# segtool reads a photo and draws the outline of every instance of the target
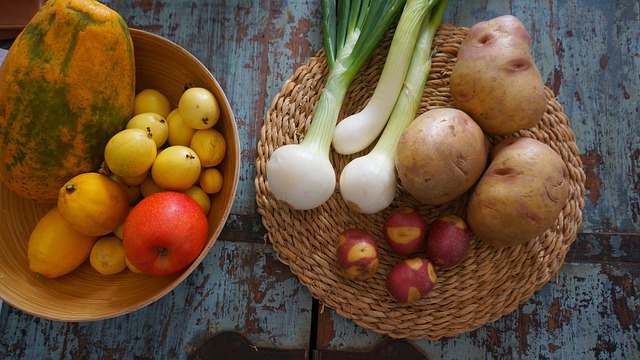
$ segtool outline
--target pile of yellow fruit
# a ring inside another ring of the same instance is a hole
[[[226,142],[222,134],[214,128],[220,116],[219,106],[213,94],[205,88],[193,87],[186,90],[181,97],[177,108],[171,109],[168,99],[157,90],[147,89],[136,94],[133,114],[124,129],[114,135],[105,146],[105,160],[100,172],[83,173],[74,177],[60,188],[57,205],[41,218],[31,234],[28,244],[28,257],[31,270],[45,277],[52,278],[64,275],[74,270],[88,259],[92,267],[102,275],[118,274],[126,269],[139,273],[127,260],[122,242],[122,227],[131,208],[144,197],[165,190],[182,192],[194,199],[207,215],[211,208],[211,195],[221,191],[223,181],[222,174],[216,167],[225,158]]]

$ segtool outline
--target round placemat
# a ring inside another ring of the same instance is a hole
[[[327,77],[326,60],[322,49],[288,79],[272,102],[260,134],[255,179],[257,205],[269,239],[278,256],[321,303],[359,325],[396,338],[421,339],[436,339],[453,336],[476,329],[512,311],[556,275],[582,223],[585,189],[585,175],[569,120],[550,89],[546,87],[547,109],[542,120],[536,127],[509,135],[532,137],[550,145],[566,163],[570,176],[570,195],[555,224],[539,237],[519,246],[507,248],[490,247],[473,237],[466,261],[451,270],[439,270],[437,284],[430,294],[416,303],[409,305],[400,305],[393,300],[386,290],[385,279],[393,265],[405,258],[394,254],[383,240],[382,225],[386,216],[399,206],[412,206],[418,209],[429,225],[441,214],[452,213],[465,217],[468,193],[449,203],[438,206],[422,205],[409,195],[399,183],[393,204],[377,214],[365,215],[350,210],[343,200],[338,187],[332,197],[324,204],[312,210],[299,211],[277,201],[270,193],[265,173],[266,163],[274,150],[285,144],[300,142],[306,132]],[[449,80],[460,45],[469,29],[443,23],[439,28],[433,44],[437,49],[418,113],[441,107],[454,107],[449,90]],[[367,228],[378,240],[380,263],[377,273],[369,280],[359,283],[346,279],[336,265],[335,248],[339,233],[350,227]],[[341,109],[339,120],[362,109],[375,90],[393,34],[391,30],[351,84]],[[338,175],[349,161],[368,152],[372,147],[349,157],[331,151],[330,158]],[[494,143],[505,137],[492,137]]]

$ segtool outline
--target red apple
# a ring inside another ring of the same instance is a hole
[[[137,269],[143,273],[151,275],[164,276],[174,274],[185,269],[198,257],[205,245],[208,234],[208,221],[199,204],[189,196],[179,192],[169,191],[163,191],[144,198],[132,209],[127,217],[123,226],[123,243],[127,259]]]
[[[379,256],[377,244],[375,239],[367,230],[356,228],[349,228],[340,234],[337,241],[336,252],[336,256],[338,265],[343,271],[346,277],[355,281],[363,281],[368,279],[376,273],[379,262]]]
[[[436,283],[437,277],[434,267],[430,261],[425,258],[415,257],[403,261],[396,264],[389,272],[386,281],[386,287],[391,296],[400,304],[411,304],[426,296],[432,290]]]
[[[471,232],[463,219],[458,216],[451,214],[439,216],[431,225],[426,242],[426,247],[427,255],[435,265],[437,267],[443,269],[449,269],[454,267],[461,263],[465,258],[470,244]]]
[[[425,222],[421,214],[416,209],[409,207],[402,207],[392,212],[385,220],[383,227],[384,238],[392,251],[400,255],[409,255],[419,250],[424,244],[426,236],[427,230]]]

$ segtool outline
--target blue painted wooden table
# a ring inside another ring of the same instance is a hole
[[[322,46],[320,0],[189,0],[104,0],[106,4],[119,12],[131,27],[150,31],[176,42],[202,61],[222,85],[234,111],[239,131],[242,161],[238,188],[231,216],[220,238],[201,266],[172,292],[147,307],[113,319],[79,323],[56,322],[33,317],[4,304],[0,316],[0,358],[53,359],[185,359],[196,354],[217,354],[217,358],[342,359],[367,358],[496,359],[640,359],[640,100],[640,6],[637,0],[578,0],[548,1],[498,0],[473,1],[451,0],[444,22],[464,27],[505,13],[519,17],[531,33],[533,55],[546,84],[553,90],[571,121],[587,177],[583,225],[557,277],[511,313],[476,330],[439,341],[394,340],[358,326],[318,303],[276,256],[267,239],[256,209],[254,184],[256,149],[261,126],[271,101],[297,67],[307,62]]]

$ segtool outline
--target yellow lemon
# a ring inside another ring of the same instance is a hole
[[[66,220],[64,220],[57,207],[54,207],[41,218],[30,235],[27,247],[27,254],[31,271],[42,275],[48,278],[55,278],[69,273],[74,270],[79,266],[89,257],[91,249],[98,237],[85,235],[76,231]]]
[[[111,275],[119,273],[126,269],[127,267],[125,260],[125,251],[121,240],[115,236],[106,236],[97,240],[93,246],[90,253],[90,263],[92,267],[102,275]]]
[[[208,129],[202,129],[196,131],[191,140],[189,147],[195,151],[199,158],[203,167],[210,167],[218,165],[223,160],[226,153],[226,142],[223,135],[215,129],[210,128]]]
[[[129,210],[129,199],[124,189],[110,177],[98,173],[90,172],[75,176],[60,188],[57,206],[63,218],[69,222],[77,231],[90,236],[101,236],[113,232],[124,220]]]
[[[207,168],[202,170],[199,180],[199,184],[202,189],[209,194],[213,194],[217,193],[222,189],[223,181],[223,177],[220,171],[216,168]]]

